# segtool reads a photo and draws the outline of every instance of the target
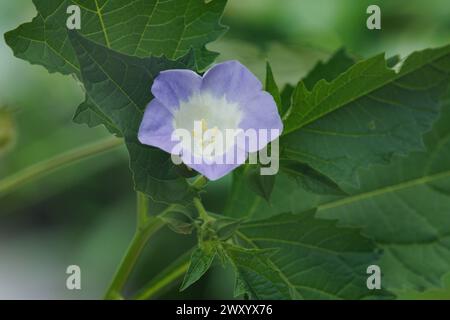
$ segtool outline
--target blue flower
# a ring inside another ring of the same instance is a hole
[[[256,152],[264,148],[281,134],[283,127],[274,98],[262,89],[262,83],[244,66],[236,61],[228,61],[214,66],[202,76],[190,70],[170,70],[162,72],[155,80],[152,87],[153,100],[147,106],[138,136],[141,143],[159,148],[180,158],[187,166],[199,172],[211,180],[219,179],[245,162],[249,153]],[[190,133],[191,139],[181,139],[180,132]],[[235,132],[235,139],[227,141],[228,132]]]

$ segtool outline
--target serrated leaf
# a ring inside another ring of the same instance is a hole
[[[66,11],[69,6],[78,5],[81,12],[81,33],[89,39],[119,52],[140,57],[157,56],[163,55],[173,59],[183,56],[193,49],[196,58],[195,67],[201,71],[214,61],[218,54],[207,50],[204,45],[216,39],[228,29],[219,23],[227,0],[217,0],[209,2],[202,0],[136,0],[131,2],[127,0],[85,0],[81,1],[69,0],[33,0],[38,13],[34,19],[5,34],[5,41],[13,50],[16,56],[33,64],[43,65],[49,72],[80,75],[80,68],[76,55],[69,43],[66,22],[69,16]],[[98,114],[95,107],[87,99],[78,109],[74,117],[77,123],[84,122],[91,126],[103,124],[113,133],[117,133],[108,125],[107,117]]]
[[[270,93],[274,99],[277,105],[280,114],[282,114],[282,105],[280,92],[278,86],[275,81],[271,66],[270,65],[268,61],[266,64],[266,72],[265,91],[266,91]]]
[[[183,282],[181,286],[180,291],[184,291],[185,290],[200,279],[209,269],[216,255],[216,250],[214,246],[208,247],[208,249],[197,247],[192,254],[188,270],[185,275]]]
[[[439,101],[448,86],[450,70],[450,46],[414,53],[407,59],[398,73],[386,67],[386,61],[381,55],[358,63],[330,83],[320,80],[314,87],[313,91],[309,91],[303,82],[299,83],[293,95],[293,105],[285,121],[285,134],[280,141],[283,158],[306,164],[315,170],[328,177],[341,187],[345,184],[358,186],[357,168],[379,163],[388,163],[394,154],[405,155],[413,151],[423,150],[422,135],[429,130],[439,114]]]
[[[243,177],[248,183],[250,189],[258,195],[263,198],[268,202],[270,202],[270,197],[272,192],[276,177],[276,175],[261,175],[261,168],[258,166],[249,166],[245,168]]]
[[[250,213],[254,217],[267,217],[286,211],[301,211],[317,208],[319,218],[338,219],[342,225],[363,228],[363,234],[371,238],[384,252],[379,264],[383,273],[382,285],[389,290],[410,289],[421,290],[440,286],[442,276],[450,271],[450,138],[450,100],[446,101],[441,118],[430,133],[425,136],[427,152],[415,152],[407,158],[399,157],[389,166],[375,166],[370,169],[360,170],[362,184],[360,189],[347,189],[349,196],[317,196],[296,187],[295,183],[280,173],[273,192],[271,207],[250,193],[234,192],[233,205],[227,212],[231,217],[243,217]]]
[[[319,61],[303,80],[305,85],[308,90],[312,90],[315,84],[321,80],[326,80],[328,83],[334,80],[344,72],[354,65],[355,59],[349,56],[345,50],[346,49],[340,49],[333,54],[328,61],[325,62]]]
[[[137,139],[137,133],[145,108],[152,98],[150,90],[154,78],[161,70],[192,67],[193,59],[191,54],[174,61],[161,57],[152,57],[144,59],[124,55],[97,44],[87,39],[75,32],[70,32],[70,40],[78,57],[80,66],[83,83],[88,95],[102,113],[106,115],[125,138],[126,143],[130,156],[130,167],[132,171],[136,190],[143,192],[155,201],[171,203],[186,203],[194,196],[194,191],[185,180],[176,173],[175,167],[171,160],[170,155],[158,149],[142,145]]]
[[[377,262],[379,255],[373,243],[359,234],[359,229],[337,227],[334,222],[314,218],[314,212],[306,212],[301,214],[281,214],[268,219],[245,223],[240,228],[236,236],[244,246],[258,250],[276,249],[271,255],[266,257],[265,266],[260,264],[256,265],[250,254],[246,257],[244,266],[249,274],[240,273],[240,281],[244,281],[250,289],[248,293],[254,298],[273,299],[356,299],[387,298],[392,296],[383,290],[370,291],[366,285],[367,275],[366,270],[368,266]],[[265,276],[263,272],[268,272],[271,277]]]

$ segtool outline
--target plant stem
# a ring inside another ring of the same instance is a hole
[[[138,229],[144,227],[148,222],[149,218],[148,214],[149,212],[149,206],[150,206],[149,202],[149,198],[144,194],[140,192],[137,192],[137,222],[137,227]]]
[[[199,177],[194,180],[191,186],[195,189],[200,190],[204,188],[208,182],[208,179],[202,175],[199,176]]]
[[[200,198],[197,197],[193,199],[193,202],[198,212],[200,218],[205,222],[206,222],[212,219],[211,218],[208,214],[201,201]]]
[[[98,142],[77,148],[56,156],[52,158],[33,165],[13,175],[0,180],[0,196],[4,195],[27,183],[31,182],[52,172],[63,167],[102,153],[109,151],[123,144],[123,140],[116,138],[109,138]]]
[[[139,293],[134,296],[134,299],[139,300],[146,300],[154,297],[158,295],[177,281],[181,280],[182,276],[185,274],[189,267],[190,261],[190,257],[193,249],[191,249],[180,257],[168,267],[165,269],[158,275],[149,282]]]
[[[122,260],[110,286],[105,295],[105,299],[120,299],[123,297],[121,292],[129,277],[139,257],[142,250],[147,243],[149,238],[165,224],[159,217],[152,217],[148,216],[149,202],[148,198],[141,193],[137,193],[137,226],[135,234],[125,255]]]

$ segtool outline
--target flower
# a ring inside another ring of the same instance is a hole
[[[281,134],[283,127],[274,98],[262,89],[262,84],[247,68],[237,61],[228,61],[214,66],[201,76],[190,70],[168,70],[160,73],[154,82],[151,90],[154,98],[147,107],[138,134],[139,141],[143,144],[153,146],[179,157],[186,165],[202,174],[211,180],[216,180],[224,176],[245,162],[249,155],[264,148]]]

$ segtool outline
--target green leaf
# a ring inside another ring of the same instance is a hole
[[[267,61],[266,68],[266,73],[265,90],[270,93],[273,97],[277,105],[280,115],[282,112],[282,105],[280,92],[275,80],[274,77],[270,64]]]
[[[383,273],[382,286],[389,290],[411,289],[420,290],[441,286],[441,277],[450,270],[450,176],[450,100],[448,99],[442,110],[442,115],[432,131],[425,136],[427,152],[415,152],[407,158],[399,157],[389,166],[375,166],[370,169],[362,169],[360,173],[362,184],[359,190],[347,188],[348,196],[317,196],[296,187],[295,183],[282,174],[279,175],[273,192],[271,206],[260,200],[257,196],[240,192],[233,193],[233,207],[228,209],[227,214],[234,217],[241,218],[250,214],[254,217],[269,217],[285,211],[297,212],[317,208],[319,218],[338,219],[342,225],[363,228],[363,234],[373,239],[384,252],[379,264]]]
[[[236,273],[236,280],[234,294],[236,297],[247,293],[251,299],[270,300],[290,299],[291,295],[289,289],[285,284],[281,274],[277,268],[271,262],[269,257],[274,254],[275,250],[247,249],[233,245],[225,244],[224,249],[228,259],[231,263]]]
[[[213,230],[214,230],[216,234],[218,239],[222,241],[225,241],[232,237],[243,221],[242,219],[238,220],[227,217],[219,216],[219,218],[213,221],[212,225],[211,226]]]
[[[269,255],[263,255],[263,259],[258,254],[249,252],[230,255],[238,271],[241,285],[238,291],[242,291],[242,282],[247,287],[247,291],[252,298],[265,299],[353,299],[384,298],[391,297],[383,290],[370,291],[366,285],[367,275],[366,270],[368,266],[377,262],[379,256],[373,243],[359,234],[359,230],[352,228],[337,228],[334,222],[314,218],[314,211],[300,214],[282,214],[268,219],[245,223],[240,228],[236,236],[242,244],[254,250],[275,250]]]
[[[202,69],[211,63],[217,54],[206,50],[205,45],[216,39],[226,31],[226,27],[219,23],[227,0],[215,0],[207,3],[203,0],[136,0],[131,2],[127,0],[91,0],[87,1],[63,0],[33,0],[38,13],[33,20],[20,26],[16,29],[5,34],[6,43],[13,49],[15,55],[34,64],[42,65],[52,72],[59,72],[64,74],[79,73],[79,65],[74,51],[69,44],[66,22],[69,15],[65,12],[70,5],[78,5],[81,10],[81,32],[86,38],[122,53],[139,57],[158,56],[162,55],[172,59],[178,58],[187,54],[193,48],[198,59],[198,67]]]
[[[276,175],[261,175],[261,168],[258,166],[247,166],[244,171],[244,175],[243,177],[247,182],[251,190],[263,198],[268,202],[270,202],[270,197],[272,192],[276,177]]]
[[[117,136],[121,136],[121,133],[119,129],[117,129],[113,122],[98,108],[92,100],[87,97],[85,102],[82,103],[78,108],[74,116],[73,121],[79,124],[87,124],[91,128],[101,125],[104,125],[109,132]]]
[[[194,211],[192,207],[187,207],[179,205],[173,205],[173,204],[163,208],[160,213],[159,216],[168,226],[171,230],[177,233],[182,234],[191,234],[195,227],[194,222]],[[152,211],[156,211],[154,208]]]
[[[194,191],[189,185],[186,180],[178,175],[169,155],[158,149],[142,145],[137,139],[137,133],[145,108],[152,98],[150,88],[154,78],[161,71],[166,69],[185,68],[192,67],[193,63],[192,53],[175,61],[160,57],[152,57],[144,59],[129,56],[118,53],[95,43],[74,32],[70,32],[70,40],[78,56],[83,83],[89,97],[100,111],[110,119],[113,124],[124,136],[130,156],[130,167],[132,171],[136,190],[143,192],[156,201],[171,203],[186,203],[192,198]]]
[[[330,82],[334,80],[344,72],[354,65],[355,60],[348,55],[344,49],[340,49],[334,53],[328,61],[324,62],[320,61],[315,66],[308,74],[303,80],[305,85],[308,90],[312,90],[317,82],[324,79],[328,82]]]
[[[297,181],[305,190],[310,191],[314,193],[326,195],[342,195],[346,193],[335,183],[332,180],[316,171],[310,167],[299,162],[286,160],[288,161],[282,161],[280,166],[281,170]],[[272,184],[272,191],[274,186]]]
[[[430,130],[439,113],[439,101],[448,86],[450,69],[450,46],[442,48],[414,53],[404,63],[399,73],[387,68],[385,60],[381,55],[358,63],[330,83],[324,80],[319,81],[311,92],[301,81],[293,93],[293,104],[285,120],[285,134],[280,141],[282,158],[299,162],[305,164],[329,178],[341,187],[345,184],[358,186],[357,169],[378,163],[389,163],[394,154],[405,155],[413,151],[423,150],[423,134]]]
[[[65,12],[70,5],[79,5],[81,12],[81,32],[86,38],[119,52],[144,58],[150,56],[164,56],[173,59],[186,55],[192,48],[196,57],[195,67],[201,71],[214,61],[218,54],[207,50],[204,45],[216,39],[228,29],[219,23],[227,0],[217,0],[209,2],[202,0],[136,0],[131,2],[127,0],[85,0],[81,2],[73,0],[33,0],[38,13],[34,19],[5,34],[5,41],[13,50],[17,57],[45,67],[50,72],[80,75],[80,67],[75,53],[68,38],[66,22],[69,15]],[[75,115],[75,123],[86,123],[90,126],[104,124],[113,134],[118,133],[109,124],[107,116],[99,114],[97,108],[87,100],[79,107]]]
[[[190,264],[188,270],[185,275],[183,282],[181,286],[180,291],[184,291],[189,287],[196,282],[208,271],[212,264],[216,255],[216,249],[214,245],[203,248],[197,247],[192,254]]]
[[[280,112],[280,116],[283,117],[286,113],[290,107],[292,103],[292,96],[295,89],[295,87],[289,84],[286,84],[281,93],[281,99],[282,107]]]

